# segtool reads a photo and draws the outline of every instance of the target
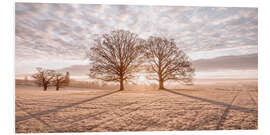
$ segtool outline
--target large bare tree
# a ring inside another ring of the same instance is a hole
[[[122,30],[118,30],[114,31],[109,32],[111,33],[101,35],[101,36],[94,40],[94,43],[90,49],[87,53],[87,57],[89,58],[91,67],[90,68],[90,72],[89,76],[92,78],[100,79],[104,81],[114,81],[119,82],[120,86],[120,90],[124,90],[124,82],[134,77],[134,73],[137,71],[139,66],[141,62],[142,51],[143,47],[143,40],[138,37],[138,35],[128,31]]]
[[[53,85],[53,80],[55,77],[55,70],[44,69],[42,68],[37,68],[37,73],[36,73],[31,76],[35,79],[35,83],[39,84],[37,85],[44,88],[43,89],[45,92],[49,86]]]
[[[145,51],[146,63],[149,68],[148,69],[149,72],[155,74],[151,77],[150,74],[148,78],[159,81],[159,89],[164,89],[164,82],[172,80],[173,81],[179,81],[186,84],[190,84],[192,82],[192,78],[194,73],[194,69],[192,66],[191,60],[189,58],[184,52],[177,47],[175,42],[173,39],[169,40],[167,38],[157,37],[149,37],[145,45]]]

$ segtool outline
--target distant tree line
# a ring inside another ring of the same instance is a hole
[[[39,87],[43,87],[43,90],[46,91],[48,87],[53,86],[57,87],[56,88],[56,90],[58,90],[62,87],[67,86],[69,85],[70,79],[69,72],[66,73],[66,75],[64,75],[61,73],[54,70],[47,69],[41,68],[37,68],[37,73],[36,73],[31,76],[35,79],[35,82]]]

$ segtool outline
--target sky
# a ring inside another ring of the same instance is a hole
[[[150,36],[162,36],[175,39],[178,47],[186,52],[186,53],[192,60],[196,70],[195,74],[195,78],[257,78],[258,74],[258,8],[200,7],[164,6],[109,5],[73,4],[46,4],[24,3],[16,3],[15,10],[15,70],[16,78],[34,73],[36,67],[41,67],[53,69],[64,72],[70,71],[72,77],[82,78],[87,74],[89,66],[88,61],[85,57],[85,52],[87,48],[91,47],[93,40],[97,35],[107,33],[112,30],[121,29],[128,30],[138,34],[141,38],[146,39]]]

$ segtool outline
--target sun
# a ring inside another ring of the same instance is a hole
[[[145,76],[141,75],[140,75],[138,79],[138,82],[142,84],[149,84],[150,83],[149,80],[147,80]]]
[[[142,74],[139,78],[139,81],[143,82],[147,80],[146,79]]]

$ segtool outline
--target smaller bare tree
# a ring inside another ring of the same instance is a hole
[[[67,87],[70,83],[70,73],[68,72],[66,72],[65,79],[66,85]]]
[[[62,87],[66,85],[67,85],[66,77],[61,73],[55,73],[55,77],[53,81],[53,85],[55,86],[57,91],[61,88],[59,87]]]
[[[35,83],[38,84],[39,87],[43,87],[43,90],[46,91],[48,87],[52,85],[53,80],[55,76],[55,70],[44,69],[42,68],[37,68],[37,73],[36,73],[31,76],[35,79]]]
[[[25,83],[26,82],[28,82],[28,77],[26,75],[24,78]]]
[[[159,89],[165,89],[164,86],[164,82],[169,81],[177,81],[181,82],[185,84],[191,84],[195,69],[193,67],[191,61],[187,55],[181,50],[177,47],[175,42],[173,39],[169,40],[167,38],[157,37],[150,37],[147,41],[145,45],[145,50],[146,62],[148,66],[149,67],[147,71],[155,74],[154,76],[150,77],[149,78],[153,80],[157,80],[159,83]]]

